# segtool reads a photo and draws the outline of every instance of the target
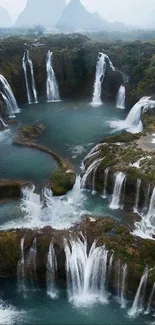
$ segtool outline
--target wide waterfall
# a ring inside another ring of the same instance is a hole
[[[144,238],[152,239],[155,240],[154,236],[155,234],[155,189],[154,187],[150,201],[149,208],[148,212],[145,214],[141,215],[141,219],[140,221],[135,223],[135,229],[133,233],[135,235]]]
[[[120,201],[121,203],[121,197],[123,185],[124,181],[126,176],[125,173],[121,172],[118,172],[115,177],[114,191],[113,192],[112,199],[110,204],[110,208],[114,210],[117,209],[119,209],[121,206]]]
[[[73,302],[76,305],[83,305],[81,306],[97,303],[95,302],[107,303],[107,295],[105,287],[105,284],[107,272],[107,264],[108,252],[105,248],[105,246],[96,247],[96,242],[93,243],[88,254],[88,247],[86,239],[82,237],[82,239],[79,238],[75,239],[71,239],[69,242],[65,241],[66,265],[67,278],[68,286],[68,292],[69,300]]]
[[[0,87],[1,91],[0,93],[3,99],[6,106],[7,112],[7,113],[11,118],[15,117],[15,114],[19,112],[19,110],[15,97],[9,84],[6,79],[5,79],[3,75],[0,75]]]
[[[129,132],[135,134],[133,133],[138,133],[142,132],[143,128],[143,123],[142,125],[141,116],[143,110],[144,112],[151,108],[155,107],[155,100],[151,100],[150,97],[143,97],[133,106],[128,115],[125,121],[112,121],[111,123],[111,127],[115,128],[118,130],[124,129]]]
[[[134,210],[133,208],[134,212],[134,213],[138,213],[139,199],[140,193],[141,183],[141,179],[137,179],[136,192],[136,196]]]
[[[100,159],[97,159],[91,163],[91,164],[86,171],[81,181],[81,188],[83,188],[83,190],[86,186],[88,177],[89,177],[94,170],[96,171],[100,164],[103,159],[99,158]],[[94,188],[94,183],[93,186]],[[94,179],[93,180],[94,182]]]
[[[47,97],[47,101],[49,102],[56,101],[60,101],[60,98],[58,85],[54,70],[52,66],[52,57],[53,53],[49,51],[48,50],[46,61],[47,79],[46,85]]]
[[[121,85],[118,91],[116,103],[117,108],[124,109],[125,109],[125,86],[123,85]]]
[[[47,290],[47,294],[53,299],[57,298],[57,293],[55,280],[57,268],[57,262],[54,248],[52,243],[50,243],[49,250],[47,258],[46,271],[46,278]]]
[[[142,293],[142,292],[143,287],[145,290],[148,277],[148,267],[146,267],[140,281],[139,286],[136,293],[133,304],[131,308],[128,312],[128,315],[133,318],[138,316],[143,310],[144,306],[143,305],[144,293],[146,292]],[[141,292],[142,294],[141,296]]]
[[[17,274],[18,286],[18,290],[24,292],[26,288],[25,285],[25,266],[24,249],[24,237],[23,239],[22,237],[20,246],[21,254],[21,258],[19,262],[18,261],[17,270]]]
[[[115,70],[115,69],[112,63],[107,55],[101,52],[99,55],[96,68],[96,73],[94,87],[93,97],[92,102],[92,106],[99,106],[102,104],[101,97],[101,92],[102,88],[101,87],[104,80],[107,66],[107,62],[108,62],[110,67],[114,72]]]
[[[33,65],[32,59],[31,61],[29,51],[28,49],[24,54],[22,61],[22,65],[24,72],[26,86],[28,102],[30,104],[34,102],[34,103],[38,103],[38,101],[36,87],[34,76]],[[28,70],[29,68],[30,73],[31,85],[29,85]]]
[[[104,175],[104,186],[102,198],[103,196],[104,200],[107,196],[107,184],[108,180],[109,168],[107,168],[106,170],[105,168]]]

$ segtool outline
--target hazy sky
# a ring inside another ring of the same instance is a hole
[[[98,11],[101,16],[109,21],[113,21],[117,20],[129,24],[139,24],[144,25],[148,22],[148,18],[151,11],[155,10],[155,0],[80,0],[91,12]],[[14,21],[20,12],[24,9],[27,0],[0,0],[0,5],[6,7]],[[70,0],[66,0],[67,4]],[[37,0],[40,1],[45,1],[43,0]]]

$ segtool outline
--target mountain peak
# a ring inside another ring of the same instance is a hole
[[[0,27],[10,27],[12,25],[12,21],[10,16],[6,8],[5,8],[1,6],[0,7]]]

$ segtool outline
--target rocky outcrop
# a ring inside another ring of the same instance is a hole
[[[37,124],[35,125],[24,125],[19,128],[18,133],[16,138],[17,142],[19,139],[19,141],[30,142],[34,142],[42,133],[46,128],[43,124]]]
[[[0,200],[7,199],[14,199],[19,198],[21,197],[21,193],[22,187],[29,186],[31,186],[31,183],[29,182],[24,181],[6,180],[0,180]]]

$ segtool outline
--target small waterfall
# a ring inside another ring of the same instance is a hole
[[[0,73],[1,90],[0,94],[1,94],[7,109],[7,112],[10,117],[15,117],[15,114],[19,112],[19,110],[15,97],[9,84],[5,78]]]
[[[102,105],[101,96],[101,92],[102,88],[101,87],[104,80],[107,66],[107,61],[109,64],[110,68],[114,71],[115,69],[112,63],[107,55],[101,52],[102,53],[99,53],[96,69],[96,73],[94,87],[93,97],[92,102],[92,106],[98,106]]]
[[[141,298],[141,294],[143,287],[145,287],[147,282],[148,276],[148,267],[146,267],[140,281],[139,286],[136,293],[133,304],[131,308],[128,312],[128,314],[129,316],[134,318],[139,315],[142,311],[143,306],[143,302]],[[143,296],[142,298],[144,298]]]
[[[2,118],[0,118],[0,121],[3,127],[6,128],[8,127],[7,123],[6,125]]]
[[[54,70],[52,66],[52,58],[53,52],[48,51],[46,61],[47,79],[46,87],[47,95],[47,101],[49,102],[56,101],[60,101],[60,98],[58,85]]]
[[[141,179],[137,179],[136,192],[136,196],[134,210],[133,208],[134,213],[138,213],[139,199],[140,193],[141,183]]]
[[[103,194],[102,196],[105,200],[107,197],[107,185],[109,170],[109,168],[107,168],[106,170],[105,168],[104,175],[104,185]]]
[[[121,264],[119,259],[117,263],[116,262],[116,267],[117,281],[117,295],[118,301],[120,301],[120,297],[121,283]]]
[[[117,108],[121,109],[125,109],[125,86],[123,85],[121,85],[118,91],[116,104]]]
[[[88,168],[83,177],[81,181],[81,188],[83,188],[83,190],[86,186],[87,181],[88,177],[92,172],[93,171],[97,168],[98,168],[100,164],[103,159],[103,158],[101,159],[97,159],[94,161],[93,162]]]
[[[36,259],[37,249],[37,245],[36,238],[34,238],[33,242],[30,248],[29,253],[27,258],[26,267],[29,277],[30,276],[32,284],[33,286],[34,282],[33,279],[35,280],[37,279],[36,266]]]
[[[46,278],[47,290],[47,294],[53,299],[57,298],[57,293],[55,279],[57,268],[57,262],[54,248],[52,243],[50,243],[48,255],[47,259],[46,272]]]
[[[114,252],[112,252],[111,256],[110,256],[108,270],[108,275],[110,275],[112,271],[113,262],[114,258]]]
[[[121,172],[118,172],[115,177],[115,182],[114,189],[111,202],[110,204],[110,208],[114,210],[119,209],[121,206],[120,205],[122,190],[124,181],[126,176],[125,173]]]
[[[127,264],[125,264],[124,266],[123,264],[122,273],[122,283],[121,298],[121,308],[125,308],[126,307],[126,303],[125,299],[124,295],[125,297],[125,284],[127,273]]]
[[[103,303],[107,303],[107,294],[105,288],[105,284],[107,272],[107,264],[108,252],[105,248],[105,246],[96,247],[96,242],[93,243],[89,252],[88,251],[87,243],[86,239],[81,240],[79,237],[77,240],[70,240],[69,245],[67,241],[65,241],[66,264],[66,268],[68,285],[68,290],[69,300],[78,305],[83,305],[81,306],[92,304],[98,301]]]
[[[151,189],[151,185],[149,183],[148,187],[145,197],[145,199],[143,209],[143,214],[147,214],[146,213],[148,209],[148,205],[150,194]]]
[[[98,168],[100,164],[100,160],[99,162],[95,168],[94,167],[92,182],[92,194],[95,195],[96,194],[95,187],[96,173]]]
[[[18,290],[24,292],[26,288],[25,287],[25,267],[24,250],[24,238],[22,238],[21,241],[20,246],[21,254],[21,258],[19,262],[18,263],[17,268],[17,272],[18,286]]]
[[[146,311],[145,310],[145,315],[148,315],[150,313],[151,309],[151,305],[152,301],[155,291],[155,284],[154,282],[153,286],[149,299]]]
[[[34,76],[33,65],[32,60],[30,58],[29,50],[27,50],[24,54],[22,61],[23,71],[24,69],[25,80],[27,92],[28,102],[30,105],[34,100],[34,103],[38,103],[38,101],[36,87]],[[32,94],[31,93],[31,89],[29,85],[28,78],[28,74],[27,67],[29,67],[31,76],[31,80]]]

